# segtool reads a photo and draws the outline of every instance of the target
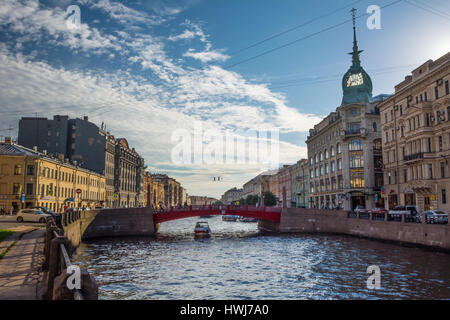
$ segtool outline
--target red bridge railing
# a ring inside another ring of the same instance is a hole
[[[159,223],[179,219],[191,217],[213,215],[237,215],[247,217],[251,217],[263,220],[268,220],[274,222],[280,222],[281,208],[275,207],[238,206],[225,206],[208,205],[204,206],[170,207],[172,208],[165,210],[155,211],[154,216],[154,222]]]

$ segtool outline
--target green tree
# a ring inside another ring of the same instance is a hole
[[[275,196],[272,192],[268,191],[263,193],[264,203],[265,206],[267,206],[271,207],[276,205],[277,203],[276,197]]]
[[[259,201],[259,197],[256,195],[248,195],[245,201],[247,205],[256,205]]]

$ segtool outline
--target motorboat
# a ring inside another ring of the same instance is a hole
[[[242,215],[239,219],[240,222],[244,222],[249,223],[258,222],[258,219],[257,218],[249,217],[242,217]]]
[[[223,221],[227,221],[236,222],[239,218],[239,216],[235,215],[223,215],[222,218]]]
[[[211,232],[208,222],[202,221],[200,221],[196,223],[196,225],[194,231],[196,237],[209,237]]]

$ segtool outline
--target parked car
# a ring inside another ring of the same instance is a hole
[[[448,213],[441,211],[433,210],[423,211],[423,216],[426,220],[427,223],[436,224],[447,224],[448,222]]]
[[[52,210],[46,207],[38,206],[34,206],[36,207],[32,207],[32,209],[36,209],[52,216],[55,221],[55,223],[58,225],[56,226],[60,226],[61,222],[62,219],[61,214],[53,212]]]
[[[51,215],[49,214],[44,213],[44,212],[37,209],[22,209],[18,212],[16,220],[19,222],[29,221],[34,222],[44,223],[48,220],[47,219],[51,217]]]
[[[361,205],[357,205],[354,211],[355,213],[359,212],[360,213],[365,213],[368,211],[364,208],[365,207]]]
[[[388,210],[385,210],[387,209],[376,207],[378,208],[374,208],[370,210],[371,213],[376,214],[384,214],[388,212]]]
[[[420,216],[419,211],[415,205],[408,205],[404,206],[395,206],[393,210],[389,210],[388,214],[389,216],[389,220],[401,221],[401,217],[403,213],[406,215],[405,219],[406,221],[415,222],[420,222]]]

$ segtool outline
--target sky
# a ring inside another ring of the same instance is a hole
[[[196,127],[230,133],[236,137],[244,137],[256,131],[276,129],[279,133],[279,164],[292,164],[306,156],[306,139],[309,129],[340,105],[342,98],[341,78],[350,66],[353,35],[350,12],[351,7],[357,8],[357,33],[362,65],[372,78],[374,94],[393,93],[394,87],[412,70],[430,59],[436,59],[450,51],[450,2],[446,0],[347,0],[331,1],[281,0],[157,0],[153,1],[75,0],[1,0],[0,5],[0,136],[17,135],[18,119],[27,116],[52,117],[57,114],[68,115],[72,118],[86,116],[99,126],[103,123],[116,138],[123,137],[145,158],[147,169],[153,173],[166,173],[180,181],[189,194],[218,197],[229,188],[239,187],[263,170],[262,164],[238,163],[180,163],[172,160],[175,147],[187,145]],[[381,29],[369,29],[366,24],[367,16],[362,16],[371,4],[381,7]],[[80,26],[72,29],[67,21],[75,16],[65,13],[70,4],[80,7]],[[216,140],[203,137],[202,146],[214,148]],[[173,134],[181,130],[186,134],[176,141]],[[221,176],[220,182],[213,179]]]

